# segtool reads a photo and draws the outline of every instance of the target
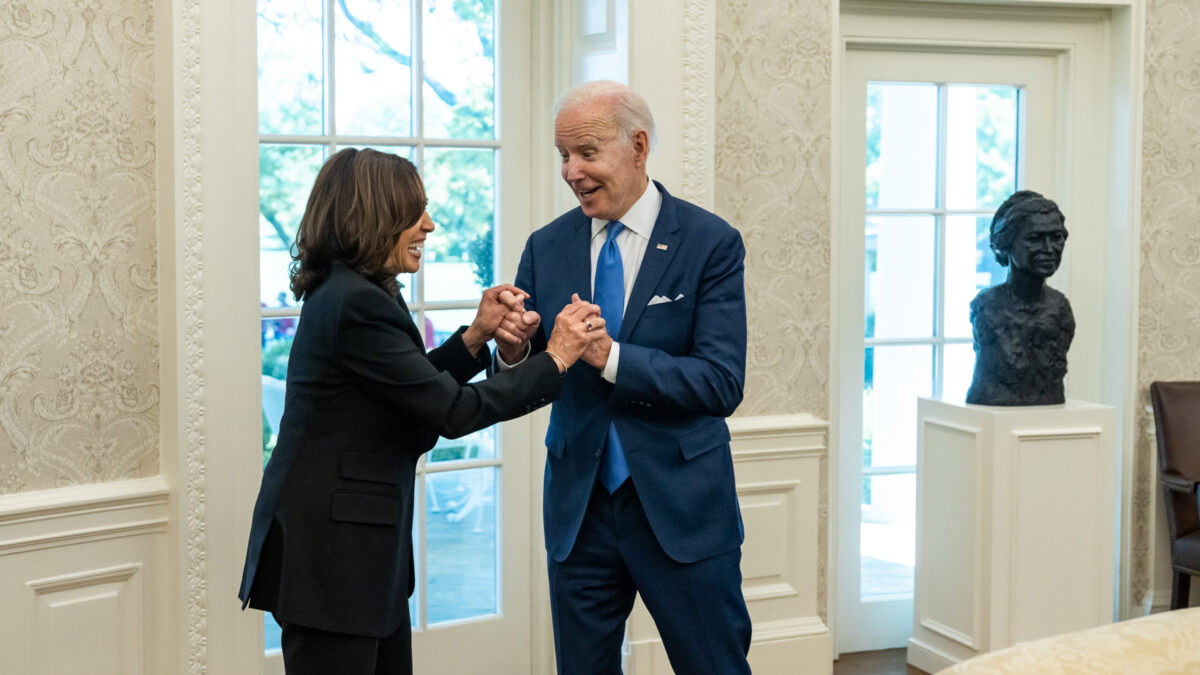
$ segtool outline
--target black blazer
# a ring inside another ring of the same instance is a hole
[[[415,466],[420,455],[432,448],[439,436],[456,437],[529,412],[558,397],[561,377],[547,354],[475,384],[467,381],[490,364],[488,349],[473,358],[464,346],[460,330],[441,346],[427,353],[404,303],[342,263],[335,263],[328,278],[306,297],[289,358],[285,405],[276,447],[264,471],[254,515],[239,596],[243,604],[274,613],[277,619],[328,631],[378,637],[390,635],[407,619],[407,599],[413,591],[412,534]]]

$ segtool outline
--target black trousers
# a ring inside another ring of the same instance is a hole
[[[377,638],[324,631],[288,622],[280,622],[282,630],[281,643],[286,675],[412,675],[411,627],[407,619],[396,632],[386,638]]]

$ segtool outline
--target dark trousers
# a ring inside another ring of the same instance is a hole
[[[683,675],[737,675],[750,673],[747,657],[751,636],[751,624],[741,589],[740,548],[695,563],[679,563],[667,556],[657,542],[631,480],[611,495],[597,482],[572,552],[564,562],[548,561],[551,605],[558,673],[562,675],[619,675],[625,622],[639,593],[654,619],[674,672]]]
[[[282,630],[281,643],[286,675],[412,675],[411,628],[407,619],[396,632],[386,638],[377,638],[324,631],[288,622],[280,622]]]

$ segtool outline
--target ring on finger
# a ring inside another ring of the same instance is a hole
[[[585,321],[586,331],[591,331],[593,327],[592,323],[589,321]]]

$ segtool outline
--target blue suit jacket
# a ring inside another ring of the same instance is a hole
[[[597,474],[607,426],[613,420],[621,439],[633,482],[659,544],[677,562],[695,562],[739,547],[743,538],[726,421],[742,399],[747,335],[744,286],[744,247],[739,232],[717,216],[669,194],[655,182],[664,199],[624,314],[619,337],[620,355],[616,385],[603,380],[598,370],[580,360],[566,373],[560,399],[554,404],[548,430],[543,515],[547,550],[556,562],[567,558],[576,539]],[[544,323],[531,341],[534,351],[543,349],[554,318],[575,294],[591,299],[590,260],[591,220],[577,207],[530,235],[514,283],[531,294],[525,306],[540,312]]]

